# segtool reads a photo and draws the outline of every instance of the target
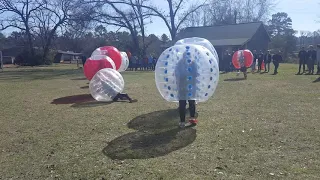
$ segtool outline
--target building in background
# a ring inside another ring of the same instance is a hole
[[[211,26],[195,27],[188,27],[180,31],[176,39],[162,47],[166,48],[171,46],[177,41],[184,38],[197,37],[205,38],[211,42],[215,48],[218,54],[219,58],[219,63],[220,69],[223,64],[223,55],[226,50],[230,52],[235,51],[239,49],[244,49],[255,50],[260,51],[261,50],[265,52],[268,48],[271,39],[263,23],[261,22],[253,22],[251,23],[244,23],[228,25]]]

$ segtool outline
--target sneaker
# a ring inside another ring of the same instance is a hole
[[[194,126],[197,125],[198,121],[197,119],[193,118],[189,120],[189,123]]]
[[[180,128],[185,128],[185,122],[180,122],[179,125]]]

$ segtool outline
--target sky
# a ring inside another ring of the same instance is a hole
[[[320,21],[320,1],[318,0],[279,0],[275,2],[275,6],[272,12],[270,13],[273,14],[279,12],[284,12],[288,13],[288,16],[291,17],[292,21],[293,29],[297,30],[298,31],[315,31],[319,29],[320,29],[320,22],[319,23],[316,22],[317,18]],[[165,33],[169,35],[169,32],[165,24],[158,18],[154,18],[153,23],[147,26],[147,32],[151,34],[152,33],[159,35]],[[162,3],[158,0],[159,5],[158,3],[157,5],[162,8],[166,8],[166,4]]]
[[[320,0],[276,0],[274,10],[269,14],[273,14],[279,12],[286,12],[292,20],[293,29],[299,31],[297,32],[304,31],[315,31],[320,29]],[[170,35],[168,29],[162,20],[158,18],[154,17],[151,24],[148,24],[146,28],[147,34],[154,34],[160,37],[164,33]],[[152,0],[159,8],[163,9],[167,8],[167,4],[165,0]],[[5,34],[8,35],[12,29],[7,29],[9,30],[4,31]],[[197,2],[202,0],[189,0],[192,2]],[[114,30],[108,27],[107,30]],[[315,22],[319,19],[319,23]]]

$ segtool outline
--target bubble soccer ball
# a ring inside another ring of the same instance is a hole
[[[112,46],[103,46],[105,47],[100,47],[98,48],[93,52],[91,56],[96,55],[104,55],[108,56],[113,60],[116,67],[116,69],[117,71],[120,67],[122,62],[122,58],[119,50],[116,48]]]
[[[241,69],[239,68],[246,66],[244,67],[248,67],[247,68],[251,66],[253,62],[253,55],[250,50],[240,50],[235,52],[232,58],[232,62],[234,66],[237,69]]]
[[[126,71],[129,65],[129,59],[127,55],[127,53],[123,52],[121,52],[122,59],[122,63],[119,69],[117,70],[120,72]]]
[[[202,46],[198,45],[186,44],[188,45],[175,45],[165,50],[160,56],[157,62],[155,72],[155,79],[157,88],[163,98],[170,102],[176,102],[180,100],[195,100],[198,102],[205,102],[212,96],[217,86],[219,78],[219,70],[216,58],[208,49]]]
[[[90,82],[89,87],[90,92],[93,98],[98,101],[104,101],[102,102],[112,101],[113,99],[117,94],[122,92],[124,88],[124,82],[123,78],[119,72],[113,69],[107,68],[105,68],[96,73]]]
[[[109,57],[104,55],[93,55],[93,56],[87,59],[84,66],[84,74],[88,80],[91,80],[96,73],[100,70],[106,68],[110,68],[115,69],[115,65],[113,60]]]
[[[189,38],[185,38],[178,41],[177,41],[175,45],[180,45],[191,44],[200,45],[205,47],[209,50],[210,50],[213,55],[214,55],[216,60],[217,60],[217,63],[219,63],[219,58],[217,53],[214,47],[207,39],[196,37],[193,37]]]

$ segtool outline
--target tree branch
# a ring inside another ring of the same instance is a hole
[[[204,6],[204,5],[205,4],[201,5],[186,13],[182,19],[181,19],[176,28],[176,29],[180,29],[179,28],[183,22],[187,19],[188,16],[196,11],[200,8]]]

